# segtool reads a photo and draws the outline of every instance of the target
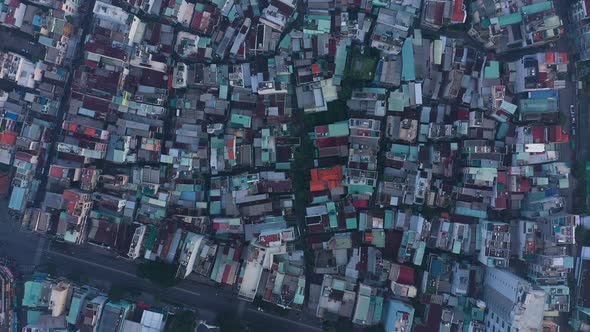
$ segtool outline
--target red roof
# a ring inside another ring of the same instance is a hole
[[[561,126],[557,125],[549,127],[549,142],[553,142],[564,143],[569,142],[569,137],[568,135],[563,133]]]
[[[191,21],[191,26],[193,29],[197,29],[201,26],[200,25],[203,15],[203,13],[198,11],[195,11],[192,22]]]
[[[234,255],[232,258],[232,260],[236,262],[240,260],[242,252],[242,248],[243,247],[239,246],[235,248]]]
[[[453,12],[451,20],[454,23],[465,23],[466,17],[466,12],[463,7],[464,7],[463,0],[455,0],[454,4],[453,5]]]
[[[462,109],[457,110],[457,119],[460,120],[468,120],[469,118],[469,110],[465,109],[462,108]]]
[[[498,209],[505,209],[507,206],[507,199],[503,197],[497,197],[495,200],[495,207]]]
[[[498,172],[497,177],[497,182],[501,184],[506,185],[507,183],[507,177],[505,172]]]
[[[316,140],[316,145],[318,148],[322,148],[339,146],[348,145],[348,136],[343,136],[339,137],[329,137],[321,138]]]
[[[80,195],[73,191],[69,190],[64,190],[63,194],[63,198],[68,201],[74,201],[79,199],[80,197]]]
[[[320,68],[318,64],[314,63],[313,65],[312,63],[311,69],[312,67],[312,72],[315,74],[319,74],[320,72]]]
[[[13,145],[15,144],[18,136],[19,135],[15,132],[7,131],[1,134],[0,135],[0,141],[2,144]]]
[[[325,125],[321,125],[323,126],[316,126],[315,129],[315,133],[318,134],[324,134],[329,132],[329,127]]]
[[[231,138],[229,138],[226,143],[226,146],[228,150],[228,159],[231,160],[235,160],[235,155],[234,142],[235,140]]]
[[[123,61],[127,60],[127,53],[123,50],[119,48],[116,48],[111,45],[107,44],[103,44],[95,42],[85,44],[84,49],[89,52],[110,57]]]
[[[97,68],[98,66],[98,62],[97,62],[90,60],[85,60],[85,65],[88,67],[92,67]]]
[[[368,200],[353,200],[353,206],[357,208],[367,208],[368,206]]]
[[[63,175],[65,169],[63,167],[56,165],[51,165],[50,168],[49,172],[49,176],[52,177],[61,178]]]
[[[337,47],[336,44],[336,40],[331,38],[329,41],[328,46],[329,53],[331,56],[335,56],[336,55],[336,51]]]
[[[226,265],[224,269],[222,280],[223,283],[227,283],[228,278],[230,273],[232,269],[232,266],[230,265]]]
[[[568,53],[562,52],[560,53],[559,54],[559,55],[561,59],[561,63],[566,64],[570,63],[569,62],[568,55]]]
[[[555,53],[553,52],[547,52],[545,55],[545,59],[547,63],[555,63]]]
[[[535,143],[540,143],[545,141],[545,127],[543,126],[534,126],[532,130],[532,132],[533,138]]]
[[[31,154],[24,152],[20,151],[16,153],[15,158],[15,159],[23,161],[30,163],[34,156]]]
[[[272,242],[275,242],[280,240],[280,235],[277,233],[273,234],[265,235],[259,237],[259,241],[258,241],[261,245],[265,246]]]
[[[529,192],[531,190],[531,186],[529,181],[526,179],[522,178],[520,182],[520,192]]]
[[[407,285],[413,285],[415,284],[414,277],[414,272],[413,268],[406,266],[400,265],[400,271],[396,282]]]

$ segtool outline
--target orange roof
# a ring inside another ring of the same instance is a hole
[[[94,136],[96,135],[96,131],[95,128],[87,127],[86,129],[85,127],[84,134],[90,136]]]
[[[553,52],[550,52],[546,53],[546,62],[549,63],[554,63],[555,61],[555,53]]]
[[[228,156],[229,160],[235,160],[235,156],[234,145],[235,140],[230,138],[231,139],[227,139],[227,143],[226,145],[228,149]]]
[[[319,181],[330,181],[341,180],[343,176],[342,170],[342,166],[333,166],[335,167],[320,169],[312,169],[311,172],[311,176],[312,180]]]
[[[314,192],[324,190],[329,188],[331,189],[340,186],[343,177],[342,166],[333,166],[335,167],[320,169],[312,169],[311,172],[310,191]]]
[[[310,191],[312,192],[321,191],[326,189],[326,186],[321,182],[311,182],[310,185]]]

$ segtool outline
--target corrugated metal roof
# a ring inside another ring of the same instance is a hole
[[[501,27],[519,23],[523,20],[522,14],[517,12],[518,13],[514,13],[507,15],[502,16],[498,18],[498,23]]]
[[[15,210],[22,210],[24,203],[26,191],[26,188],[14,187],[11,196],[9,204],[9,208]]]
[[[407,81],[415,81],[416,77],[415,76],[415,68],[414,51],[412,42],[412,38],[410,36],[404,43],[402,50],[402,80]]]

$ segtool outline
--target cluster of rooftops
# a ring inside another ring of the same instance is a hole
[[[560,119],[560,90],[566,87],[569,60],[567,52],[536,51],[508,61],[500,53],[556,42],[564,28],[552,1],[451,1],[291,0],[189,2],[185,0],[97,1],[90,8],[74,1],[6,1],[1,3],[0,24],[30,37],[29,47],[0,52],[0,78],[11,87],[0,92],[0,180],[10,208],[27,229],[73,245],[90,244],[110,249],[132,260],[156,260],[178,265],[178,279],[195,275],[238,288],[238,297],[251,302],[257,297],[287,309],[308,310],[324,320],[347,319],[360,326],[382,325],[388,330],[452,330],[452,325],[482,332],[500,300],[475,286],[492,273],[519,280],[534,301],[542,301],[544,310],[502,316],[507,325],[526,327],[525,313],[548,325],[561,313],[569,311],[567,275],[573,267],[574,230],[581,217],[567,213],[573,135]],[[519,277],[508,271],[511,259],[526,261],[528,270]],[[446,29],[465,26],[471,22],[464,35],[445,36]]]

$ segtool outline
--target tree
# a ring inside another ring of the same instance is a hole
[[[240,320],[235,312],[225,312],[218,315],[216,319],[216,324],[219,328],[220,332],[241,332],[246,331],[245,324]]]
[[[186,310],[186,309],[169,317],[166,325],[165,332],[192,332],[196,330],[197,324],[198,312],[191,310]]]
[[[344,320],[340,319],[342,320],[332,321],[324,321],[322,328],[324,331],[333,332],[350,332],[354,331],[354,328],[352,322],[348,320]]]
[[[585,164],[579,161],[576,161],[572,166],[571,168],[572,174],[575,177],[580,180],[585,178],[586,174],[586,169]]]
[[[112,285],[108,292],[108,296],[110,300],[117,301],[122,299],[126,296],[128,296],[135,297],[141,295],[141,291],[139,289],[132,287],[124,285]]]
[[[364,328],[363,331],[366,332],[380,332],[384,331],[384,328],[382,324],[377,324],[379,325],[375,325],[368,327]]]
[[[171,287],[179,283],[175,276],[176,275],[177,265],[167,264],[163,262],[157,262],[149,261],[140,264],[137,270],[137,274],[139,277],[147,279],[160,286],[165,287]]]
[[[116,285],[113,286],[112,285],[108,292],[108,296],[111,301],[115,301],[115,302],[120,300],[124,297],[126,292],[125,291],[123,287]]]
[[[57,267],[54,263],[48,262],[39,267],[40,272],[42,272],[46,273],[51,276],[55,276],[57,273]]]

